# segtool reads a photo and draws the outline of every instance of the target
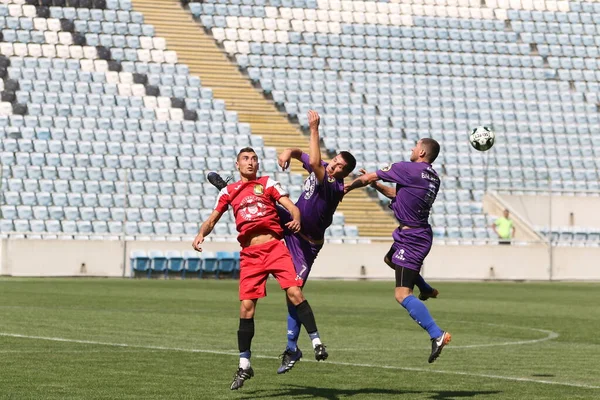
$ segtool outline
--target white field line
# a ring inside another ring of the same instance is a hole
[[[508,325],[501,324],[485,323],[478,323],[478,324],[504,328],[518,329],[537,332],[543,333],[548,335],[542,338],[516,341],[510,341],[494,343],[482,344],[465,345],[453,346],[449,346],[448,349],[458,349],[479,348],[484,347],[505,346],[518,345],[538,343],[558,338],[559,334],[556,332],[548,330],[533,328]],[[462,323],[466,323],[468,321],[461,321]]]
[[[596,386],[580,383],[551,381],[534,379],[521,377],[515,377],[487,374],[480,374],[467,372],[438,370],[433,369],[384,365],[378,365],[362,363],[354,363],[331,361],[326,361],[325,363],[339,366],[360,367],[378,369],[398,370],[405,371],[431,373],[486,378],[510,381],[564,386],[591,389],[600,389],[600,386]],[[95,345],[125,348],[133,348],[155,350],[213,354],[222,355],[226,355],[238,357],[238,353],[219,351],[204,349],[191,349],[171,347],[157,346],[132,345],[130,344],[71,339],[67,338],[36,336],[0,332],[0,336],[38,340]],[[278,360],[279,357],[259,355],[254,355],[255,358],[269,359]],[[304,362],[317,362],[313,360],[307,360]]]

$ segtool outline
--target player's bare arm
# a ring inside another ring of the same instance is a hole
[[[309,163],[314,172],[318,182],[322,183],[326,172],[325,168],[322,164],[319,133],[320,116],[315,110],[309,110],[308,115],[308,119],[310,132],[309,155]]]
[[[375,182],[381,179],[378,177],[376,172],[371,172],[373,173],[368,173],[360,176],[354,180],[351,184],[344,186],[344,192],[347,193],[355,189],[359,188],[364,187]]]
[[[387,186],[378,182],[375,182],[370,185],[374,188],[380,193],[384,195],[386,197],[390,199],[394,199],[396,196],[396,189],[393,187]]]
[[[300,222],[301,218],[300,212],[297,206],[286,196],[279,199],[279,203],[288,211],[289,211],[292,217],[292,221],[285,224],[288,229],[295,233],[299,232],[301,228]]]
[[[376,181],[376,182],[371,183],[370,186],[377,190],[380,193],[387,197],[387,198],[394,199],[396,195],[396,190],[394,187],[390,187],[382,184]],[[368,173],[365,169],[359,169],[359,172],[364,175]]]
[[[201,245],[203,242],[205,237],[211,233],[214,227],[221,217],[222,213],[218,211],[214,210],[207,220],[201,225],[200,229],[198,234],[194,240],[192,246],[196,251],[201,252],[202,250]]]
[[[284,171],[289,168],[291,158],[301,161],[302,150],[298,148],[287,148],[281,152],[278,158],[278,163],[281,168]]]

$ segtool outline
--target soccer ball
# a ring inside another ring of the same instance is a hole
[[[469,140],[471,144],[476,150],[481,151],[486,151],[490,149],[494,145],[495,141],[495,134],[490,128],[483,126],[479,126],[471,131],[469,136]]]

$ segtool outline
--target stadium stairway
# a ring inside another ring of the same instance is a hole
[[[515,240],[532,241],[546,241],[546,239],[536,231],[534,227],[529,223],[525,217],[516,212],[512,206],[495,191],[489,191],[484,197],[483,201],[484,211],[489,214],[501,216],[505,209],[510,209],[510,216],[513,221],[515,229]]]
[[[297,147],[307,150],[308,142],[299,129],[290,122],[285,115],[279,112],[272,101],[264,97],[226,56],[209,34],[205,33],[199,24],[195,22],[190,13],[182,7],[178,0],[132,0],[134,9],[144,14],[146,23],[154,25],[157,35],[166,38],[168,49],[176,51],[180,62],[187,64],[190,69],[190,73],[199,76],[203,84],[212,88],[215,97],[225,101],[227,109],[238,112],[240,122],[250,123],[253,133],[263,136],[265,145],[277,148],[278,152],[287,147]],[[381,208],[376,199],[370,197],[364,190],[351,192],[337,209],[344,214],[347,224],[357,225],[361,236],[378,237],[389,237],[397,225],[391,213]],[[301,172],[301,167],[296,163],[292,163],[292,172]]]

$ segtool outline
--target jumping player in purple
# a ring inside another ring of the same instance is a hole
[[[304,183],[302,194],[296,204],[301,214],[301,232],[294,233],[285,228],[285,224],[290,220],[291,216],[285,209],[278,207],[279,214],[284,231],[284,239],[292,258],[298,276],[306,282],[314,262],[324,243],[325,230],[330,226],[335,212],[344,195],[344,179],[355,169],[356,161],[350,152],[343,151],[338,154],[328,163],[321,159],[319,132],[320,117],[317,112],[312,110],[308,112],[310,133],[310,154],[306,154],[299,149],[289,148],[283,151],[278,158],[278,163],[283,170],[287,169],[292,158],[300,161],[309,174]],[[302,353],[298,347],[297,343],[301,328],[301,324],[294,306],[288,301],[287,337],[288,341],[286,348],[282,355],[282,364],[276,373],[281,374],[292,369],[297,361],[302,358]],[[208,179],[217,188],[226,186],[226,182],[216,174],[210,173]],[[322,345],[318,354],[315,349],[315,359],[324,360],[329,356]]]
[[[441,330],[431,316],[425,304],[413,296],[413,289],[420,277],[420,271],[423,261],[431,249],[433,237],[431,227],[428,222],[429,214],[440,187],[440,178],[432,166],[440,151],[439,142],[429,138],[422,138],[412,150],[410,162],[397,162],[372,173],[367,173],[359,177],[346,187],[346,192],[371,184],[379,180],[396,183],[395,196],[390,206],[399,222],[399,226],[393,233],[394,242],[384,261],[395,269],[396,284],[395,299],[408,311],[410,316],[431,336],[432,350],[428,360],[430,364],[437,359],[443,348],[451,339],[450,333]]]
[[[343,151],[338,154],[328,163],[322,161],[319,142],[319,130],[320,118],[317,112],[310,110],[308,114],[310,133],[310,141],[309,154],[304,153],[299,149],[287,149],[280,154],[278,161],[283,170],[288,168],[291,158],[297,159],[310,174],[304,183],[303,191],[296,205],[300,210],[301,216],[301,231],[296,234],[284,228],[284,238],[293,260],[298,276],[306,282],[316,258],[324,242],[325,231],[331,224],[335,212],[344,195],[344,180],[354,169],[357,162],[350,152]],[[282,356],[282,363],[277,372],[281,374],[291,370],[297,361],[302,357],[302,353],[297,346],[301,325],[297,313],[292,304],[288,301],[287,335],[288,341],[286,348]],[[283,225],[291,218],[289,212],[280,207],[280,218]]]
[[[431,298],[435,298],[439,295],[439,291],[428,284],[420,274],[414,284],[418,287],[420,292],[418,296],[420,300],[425,301]],[[397,192],[397,188],[384,185],[377,181],[370,184],[371,187],[375,189],[382,194],[392,200],[396,200],[395,199]],[[395,266],[390,261],[389,263],[386,258],[385,262],[395,271]],[[362,174],[367,174],[367,170],[361,169],[358,171]],[[393,204],[390,204],[389,207],[393,209]]]

